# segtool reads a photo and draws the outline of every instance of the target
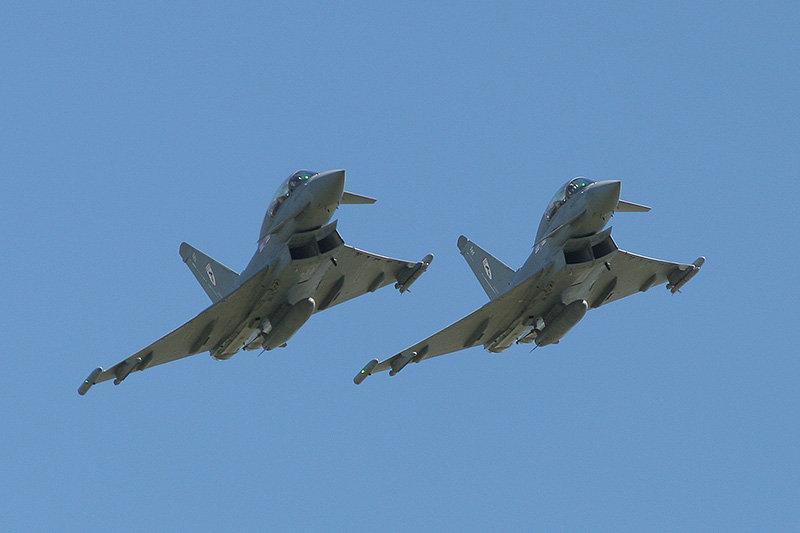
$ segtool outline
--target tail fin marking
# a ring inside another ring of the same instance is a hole
[[[192,272],[213,303],[215,303],[233,291],[239,278],[239,274],[204,254],[185,242],[180,245],[180,255]]]

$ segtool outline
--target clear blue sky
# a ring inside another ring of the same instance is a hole
[[[0,135],[3,385],[0,389],[0,529],[229,530],[798,530],[800,403],[797,316],[799,117],[798,7],[791,3],[676,3],[648,7],[634,3],[404,3],[399,2],[255,3],[3,3],[0,7]],[[386,289],[314,316],[283,351],[241,354],[222,364],[203,354],[134,375],[118,388],[104,382],[82,398],[75,391],[92,368],[114,364],[186,321],[209,304],[177,252],[183,239],[239,271],[253,254],[263,212],[280,181],[298,168],[348,170],[348,190],[380,198],[375,206],[343,206],[338,213],[340,232],[349,244],[375,252],[416,261],[432,251],[437,259],[408,295]],[[458,253],[455,242],[462,232],[516,269],[528,256],[542,211],[557,188],[576,175],[623,181],[623,198],[654,207],[650,214],[618,214],[613,220],[615,240],[623,249],[679,262],[709,257],[701,273],[676,297],[659,287],[590,313],[560,344],[535,351],[518,345],[497,356],[475,349],[411,366],[398,376],[377,375],[357,388],[350,380],[368,359],[394,354],[484,304],[485,295]]]

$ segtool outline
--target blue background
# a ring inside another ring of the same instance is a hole
[[[0,7],[0,249],[3,258],[0,527],[58,531],[111,526],[114,530],[494,530],[798,530],[800,473],[797,329],[799,69],[797,29],[800,11],[794,3],[625,3],[297,2],[290,3],[3,3]],[[342,206],[339,230],[348,243],[373,252],[416,261],[432,251],[437,259],[408,295],[388,288],[314,316],[283,351],[240,354],[223,364],[201,355],[133,375],[119,388],[104,382],[82,398],[75,391],[93,367],[112,365],[177,327],[209,303],[176,251],[183,239],[238,271],[253,254],[263,213],[280,181],[298,169],[347,169],[348,190],[380,198],[375,206]],[[529,254],[542,212],[558,187],[574,176],[623,180],[622,198],[654,207],[649,214],[619,214],[612,220],[621,249],[686,263],[706,254],[704,270],[676,297],[659,287],[592,312],[559,344],[535,351],[518,345],[497,356],[476,348],[409,367],[398,376],[376,375],[357,388],[350,380],[367,360],[391,355],[477,309],[487,299],[454,245],[462,232],[516,269]]]

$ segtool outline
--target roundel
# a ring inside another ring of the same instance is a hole
[[[482,262],[486,274],[491,281],[492,278],[492,273],[488,258],[484,258]]]
[[[212,285],[216,286],[216,282],[214,273],[210,264],[209,262],[205,267],[205,270],[210,281]]]

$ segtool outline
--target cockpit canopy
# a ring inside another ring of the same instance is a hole
[[[271,202],[268,211],[268,218],[274,218],[282,205],[290,196],[297,187],[319,173],[306,170],[301,170],[294,173],[281,184]]]
[[[571,180],[558,191],[553,198],[545,212],[545,217],[547,221],[552,220],[555,215],[562,205],[563,205],[576,193],[583,188],[595,182],[583,177],[578,177]]]

